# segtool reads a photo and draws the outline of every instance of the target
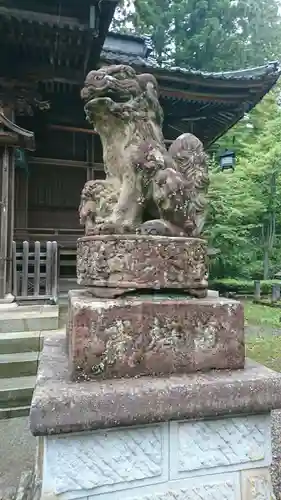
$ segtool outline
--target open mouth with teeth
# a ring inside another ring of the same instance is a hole
[[[85,106],[86,108],[93,104],[104,101],[105,103],[109,99],[116,103],[124,103],[128,101],[131,97],[129,93],[124,91],[124,90],[112,88],[110,84],[112,82],[106,82],[106,84],[99,86],[89,85],[84,87],[81,93],[81,97],[85,102]]]

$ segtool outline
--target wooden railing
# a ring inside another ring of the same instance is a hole
[[[31,243],[25,240],[20,246],[19,243],[13,242],[12,266],[13,271],[12,276],[12,292],[17,301],[28,301],[32,300],[36,301],[40,300],[44,301],[48,301],[52,303],[57,303],[58,297],[58,245],[56,241],[49,241],[42,243],[38,241]]]

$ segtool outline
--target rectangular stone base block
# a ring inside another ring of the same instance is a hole
[[[41,499],[46,499],[133,500],[271,500],[272,489],[268,468],[271,462],[270,413],[267,414],[195,421],[177,421],[152,425],[130,427],[45,437],[41,438],[37,469],[41,471],[42,487]]]
[[[222,298],[190,299],[177,295],[163,296],[152,295],[107,300],[94,298],[85,291],[70,291],[69,296],[69,316],[68,333],[70,371],[72,379],[115,378],[154,375],[159,376],[176,373],[188,373],[200,370],[205,371],[212,369],[238,369],[244,367],[245,356],[244,341],[244,326],[243,307],[239,302]]]

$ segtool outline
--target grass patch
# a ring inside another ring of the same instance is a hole
[[[257,325],[281,329],[281,324],[280,320],[281,314],[281,309],[269,307],[261,305],[255,304],[249,301],[245,301],[244,303],[245,325]]]
[[[260,363],[276,371],[281,372],[281,336],[275,336],[267,335],[265,336],[255,337],[247,339],[246,351],[246,355],[251,358]]]
[[[245,325],[249,327],[249,336],[246,337],[246,355],[260,363],[276,371],[281,372],[281,335],[274,334],[275,329],[281,330],[281,324],[280,320],[281,314],[281,310],[265,306],[254,304],[250,301],[244,301]],[[250,333],[250,326],[260,327],[260,334],[256,336]]]

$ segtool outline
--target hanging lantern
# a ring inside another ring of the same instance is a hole
[[[24,150],[20,148],[16,148],[15,151],[15,167],[18,168],[24,169],[27,173],[28,171],[28,163],[26,157],[25,151]]]
[[[231,169],[233,172],[235,168],[235,155],[234,151],[228,150],[227,150],[222,153],[221,153],[219,157],[220,165],[222,171]]]

